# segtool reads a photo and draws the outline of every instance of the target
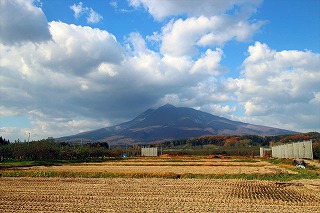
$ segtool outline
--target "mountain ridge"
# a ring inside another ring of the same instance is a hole
[[[240,122],[231,120],[187,107],[176,107],[170,104],[167,104],[156,109],[148,109],[130,121],[109,127],[102,128],[73,135],[60,138],[57,140],[64,141],[81,140],[94,142],[101,141],[110,143],[110,145],[119,145],[143,143],[150,143],[195,137],[214,135],[244,135],[248,134],[264,136],[271,135],[278,135],[293,134],[297,132],[276,128]]]

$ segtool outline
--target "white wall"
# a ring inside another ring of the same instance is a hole
[[[281,145],[273,147],[272,148],[272,157],[279,158],[302,158],[313,159],[312,142],[311,140],[307,141],[304,141],[288,144]]]
[[[158,151],[157,147],[153,147],[151,148],[141,148],[141,155],[144,156],[158,156]]]

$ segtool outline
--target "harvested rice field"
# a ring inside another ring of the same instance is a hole
[[[156,158],[130,158],[123,160],[115,160],[98,163],[63,164],[59,166],[46,166],[14,167],[0,170],[0,212],[295,212],[310,212],[315,213],[320,212],[320,168],[307,169],[303,171],[298,170],[292,165],[277,165],[257,159],[234,158],[226,159],[182,157],[158,157]],[[310,179],[303,179],[308,173],[313,174]],[[261,177],[267,177],[267,179],[258,179]]]
[[[294,174],[295,172],[264,161],[250,161],[246,162],[245,160],[242,162],[237,159],[216,159],[198,158],[196,159],[188,158],[133,158],[123,161],[97,163],[86,163],[66,165],[45,167],[47,166],[35,166],[26,169],[30,171],[70,172],[103,173],[153,173],[173,173],[181,175],[186,173],[197,174],[268,174],[285,173]]]
[[[139,179],[129,178],[60,178],[2,177],[0,183],[0,212],[296,212],[320,212],[320,180],[300,180],[283,183],[284,182],[253,180],[232,180],[210,179],[178,179],[144,178]]]

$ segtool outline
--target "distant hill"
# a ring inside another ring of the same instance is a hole
[[[184,107],[177,107],[168,104],[156,109],[150,109],[144,112],[132,120],[118,125],[99,129],[70,136],[63,137],[58,139],[60,141],[70,141],[81,140],[85,142],[90,141],[94,142],[99,141],[107,142],[112,146],[139,143],[150,143],[163,141],[211,135],[244,135],[248,134],[264,136],[271,135],[278,135],[293,134],[297,132],[287,130],[257,125],[235,121],[190,108]]]

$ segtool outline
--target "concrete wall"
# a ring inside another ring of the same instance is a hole
[[[312,142],[311,140],[307,141],[304,141],[293,143],[281,145],[273,147],[272,148],[272,157],[279,158],[300,158],[313,159]]]
[[[150,148],[141,148],[141,156],[158,156],[158,151],[157,147],[154,147]]]

